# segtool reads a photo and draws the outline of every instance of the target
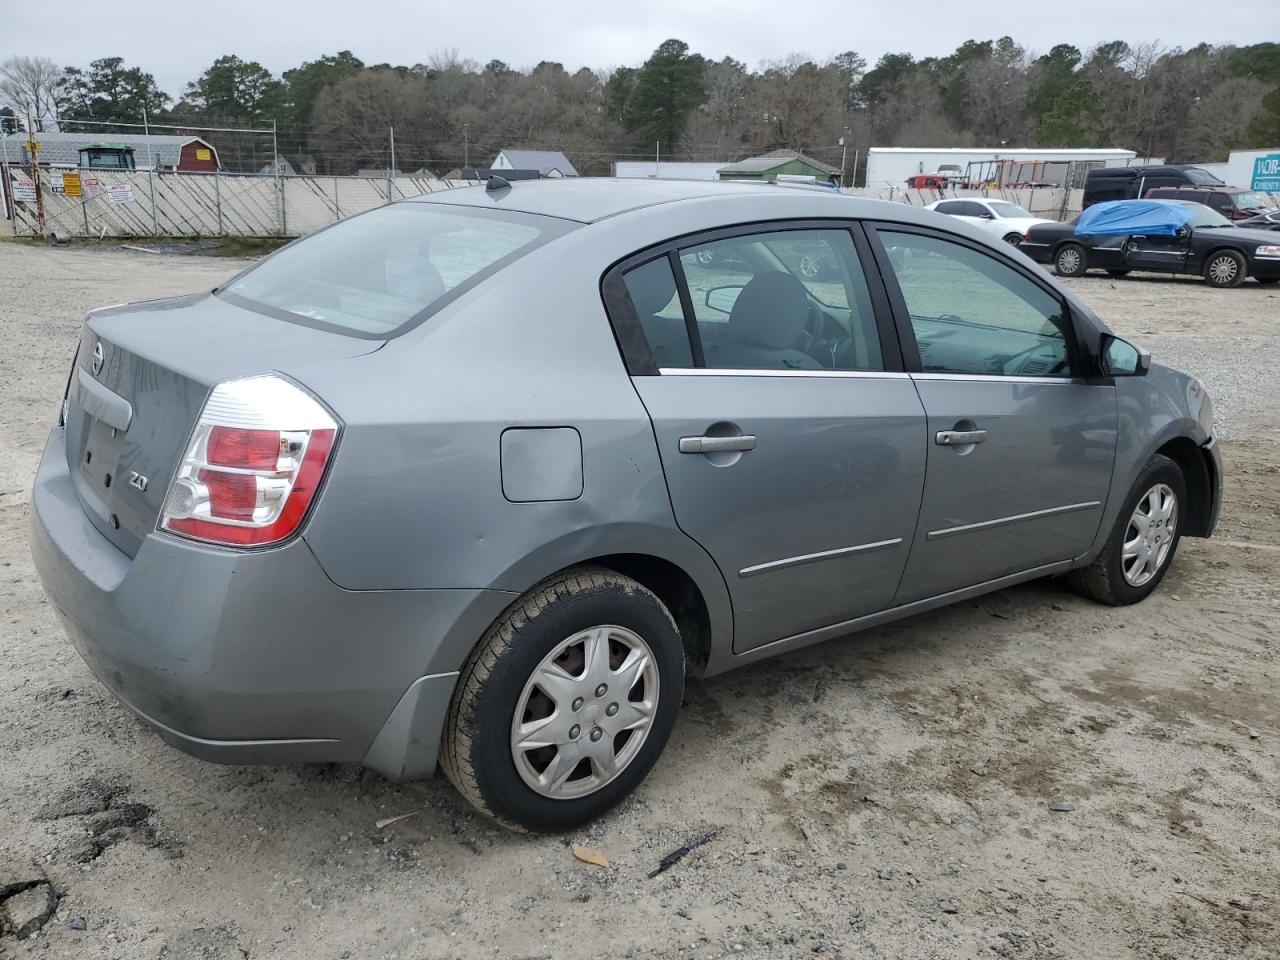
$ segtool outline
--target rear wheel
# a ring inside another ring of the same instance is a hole
[[[1060,247],[1055,256],[1054,264],[1057,275],[1065,277],[1077,277],[1083,275],[1087,269],[1087,253],[1081,245],[1074,243],[1068,243]]]
[[[1106,270],[1110,276],[1118,278],[1126,276],[1131,272],[1129,269],[1117,268],[1110,268]]]
[[[647,774],[664,747],[673,726],[683,690],[683,650],[676,625],[661,600],[635,581],[601,568],[579,568],[545,582],[524,596],[490,629],[462,669],[443,735],[441,766],[454,785],[472,804],[508,825],[536,831],[557,831],[574,827],[603,813],[629,793]]]
[[[1203,270],[1204,279],[1212,286],[1223,288],[1237,287],[1245,278],[1247,269],[1244,257],[1235,250],[1220,250],[1211,254],[1205,263]]]
[[[1067,580],[1075,591],[1109,605],[1133,604],[1145,599],[1157,586],[1173,561],[1181,536],[1181,516],[1185,499],[1185,480],[1178,465],[1164,455],[1155,455],[1148,461],[1125,503],[1103,550],[1090,566],[1070,572]]]

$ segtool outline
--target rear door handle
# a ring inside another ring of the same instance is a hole
[[[987,438],[987,431],[983,430],[957,431],[950,430],[936,432],[935,443],[939,445],[950,445],[955,446],[981,443]]]
[[[724,437],[699,436],[681,437],[678,444],[679,451],[684,454],[702,454],[720,452],[743,452],[753,450],[757,444],[757,437],[753,435],[740,435]]]

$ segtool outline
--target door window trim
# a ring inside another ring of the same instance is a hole
[[[998,251],[964,237],[944,231],[918,225],[877,220],[864,221],[893,312],[894,324],[901,342],[905,368],[915,378],[1012,382],[1059,383],[1087,382],[1090,378],[1085,358],[1089,355],[1083,339],[1082,324],[1078,323],[1069,301],[1045,279]],[[1071,377],[1029,377],[1017,375],[953,373],[923,370],[914,329],[904,296],[883,241],[879,235],[880,231],[912,234],[956,244],[994,260],[1031,282],[1060,305],[1064,322],[1068,329],[1064,334],[1064,340],[1073,373]]]
[[[607,268],[600,281],[603,304],[630,376],[687,375],[696,370],[700,375],[767,375],[806,376],[853,375],[877,377],[906,371],[899,334],[894,328],[894,314],[882,273],[861,221],[847,218],[813,218],[756,221],[689,233],[654,244],[618,260]],[[684,248],[751,234],[814,230],[841,231],[849,234],[864,277],[881,351],[882,371],[786,370],[760,370],[707,367],[679,252]],[[668,257],[676,283],[695,366],[691,368],[658,368],[622,277],[628,271],[662,257]]]

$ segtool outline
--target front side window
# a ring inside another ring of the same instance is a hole
[[[1071,375],[1066,333],[1069,328],[1063,303],[1026,277],[996,259],[964,245],[922,235],[884,230],[877,232],[887,252],[910,317],[924,371],[951,374],[1066,377]]]
[[[934,209],[938,212],[950,215],[964,215],[966,210],[967,204],[963,201],[945,201],[938,204]]]
[[[395,336],[539,243],[572,228],[566,221],[536,216],[405,201],[354,217],[283,248],[217,292],[237,303],[286,320],[374,339]]]
[[[833,370],[882,370],[883,366],[878,335],[866,281],[850,233],[841,229],[804,229],[749,234],[685,247],[678,254],[707,368],[732,369]]]

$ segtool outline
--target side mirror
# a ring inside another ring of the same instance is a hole
[[[1191,228],[1184,224],[1176,229],[1176,236],[1178,239],[1187,240],[1191,235]]]
[[[1149,352],[1111,334],[1103,334],[1099,363],[1102,374],[1109,376],[1145,376],[1150,369],[1151,357]]]
[[[743,286],[731,285],[712,287],[706,291],[704,301],[706,306],[719,312],[727,314],[731,312],[738,297],[743,289]]]

